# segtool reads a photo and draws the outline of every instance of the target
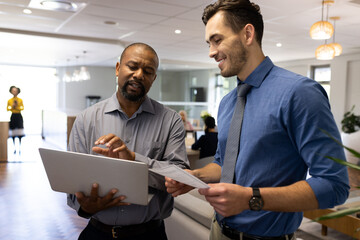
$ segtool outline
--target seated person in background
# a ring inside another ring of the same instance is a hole
[[[187,114],[185,110],[180,110],[179,113],[181,117],[186,131],[192,131],[194,130],[192,125],[187,119]]]
[[[192,145],[192,149],[197,151],[200,147],[200,159],[203,158],[216,155],[215,154],[217,149],[218,138],[218,134],[215,129],[215,119],[210,116],[205,119],[205,135],[203,135]]]

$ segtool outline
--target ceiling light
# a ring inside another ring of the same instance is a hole
[[[332,35],[334,30],[332,24],[326,21],[319,21],[312,25],[312,26],[310,30],[310,34],[311,38],[315,40],[319,40],[330,39]]]
[[[45,0],[40,2],[40,4],[44,7],[48,9],[54,10],[69,11],[75,10],[77,7],[77,5],[71,2],[63,0],[64,1],[58,0]]]
[[[321,60],[330,60],[334,58],[335,56],[335,50],[331,45],[324,43],[326,44],[321,45],[316,49],[315,53],[316,59]]]
[[[181,34],[182,31],[178,29],[176,31],[175,29],[175,34]]]
[[[117,25],[118,23],[114,21],[105,21],[104,23],[108,25]]]
[[[335,1],[331,1],[327,0],[328,1],[323,0],[322,3],[322,14],[321,21],[319,21],[315,23],[311,26],[310,33],[311,38],[315,40],[319,40],[330,39],[334,31],[333,25],[329,22],[328,23],[327,18],[325,22],[323,19],[324,6],[326,3],[327,7],[327,14],[328,12],[328,8],[329,4],[331,4]]]
[[[24,8],[23,13],[27,14],[31,14],[33,12],[29,9],[25,9]]]
[[[34,0],[30,0],[28,6],[31,9],[38,9],[54,11],[71,12],[75,12],[79,11],[84,8],[87,4],[79,1],[82,1],[80,0]]]
[[[277,43],[276,46],[278,47],[282,47],[282,43]]]
[[[335,56],[337,56],[341,55],[342,51],[342,46],[338,43],[335,42],[335,24],[336,20],[338,20],[341,18],[337,16],[333,16],[335,17],[330,17],[330,19],[334,20],[334,27],[333,42],[328,45],[331,45],[335,50]]]
[[[335,56],[337,56],[341,55],[342,51],[342,46],[338,43],[330,43],[329,45],[333,47],[335,51]]]

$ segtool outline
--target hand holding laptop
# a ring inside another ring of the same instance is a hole
[[[89,197],[84,194],[85,193],[79,192],[75,193],[75,194],[80,205],[83,210],[88,213],[93,214],[99,211],[104,210],[111,207],[125,205],[130,205],[129,203],[121,202],[127,197],[125,196],[114,197],[118,190],[114,189],[110,190],[108,194],[104,196],[99,196],[98,193],[99,186],[96,182],[92,186]],[[95,152],[103,155],[108,157],[131,160],[135,160],[135,154],[129,150],[121,139],[117,136],[113,134],[108,134],[101,137],[94,142],[95,146],[91,149]],[[98,145],[103,145],[107,148],[103,148]]]
[[[92,149],[95,153],[101,154],[107,157],[111,157],[116,158],[130,160],[135,160],[135,153],[129,150],[123,141],[117,136],[113,134],[108,134],[101,137],[95,141],[95,145]],[[99,147],[98,145],[105,145],[106,148]]]
[[[83,211],[84,211],[89,214],[94,214],[98,212],[115,206],[130,205],[130,203],[122,202],[127,198],[124,196],[114,197],[118,191],[119,190],[115,189],[110,190],[108,194],[104,196],[99,196],[98,193],[99,185],[96,183],[94,183],[91,189],[90,196],[85,196],[84,193],[80,192],[76,192],[75,194],[80,205]]]

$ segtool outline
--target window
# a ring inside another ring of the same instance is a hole
[[[215,100],[216,104],[215,103],[216,109],[215,108],[214,111],[217,114],[218,109],[221,99],[232,90],[237,87],[237,78],[236,76],[228,78],[225,78],[220,75],[221,74],[216,74],[215,96]]]
[[[331,70],[330,65],[324,65],[320,66],[312,66],[311,69],[311,78],[320,83],[327,93],[327,94],[330,99],[330,86],[331,74]]]

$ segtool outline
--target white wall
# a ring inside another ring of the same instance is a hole
[[[332,112],[339,129],[341,129],[341,121],[345,112],[349,111],[354,104],[356,105],[355,112],[358,116],[360,112],[360,52],[355,54],[341,55],[330,61],[321,61],[314,59],[310,59],[294,61],[276,63],[276,65],[280,66],[292,71],[308,76],[309,71],[311,66],[319,65],[330,64],[331,68],[331,79],[330,84],[331,88],[330,93],[330,101]]]
[[[73,67],[61,68],[57,68],[60,81],[58,91],[59,89],[58,108],[68,112],[75,112],[80,111],[86,108],[86,96],[91,95],[96,95],[101,96],[101,101],[111,96],[116,90],[117,85],[115,71],[115,64],[114,68],[108,67],[96,67],[88,66],[87,68],[90,74],[91,79],[86,81],[70,82],[65,82],[62,80],[64,75],[66,71],[73,72],[75,68]]]
[[[349,81],[347,82],[346,91],[348,93],[346,96],[345,106],[346,110],[349,110],[355,103],[356,107],[355,110],[358,114],[360,111],[360,59],[355,59],[353,60],[349,60],[348,63],[348,69],[347,73]]]

